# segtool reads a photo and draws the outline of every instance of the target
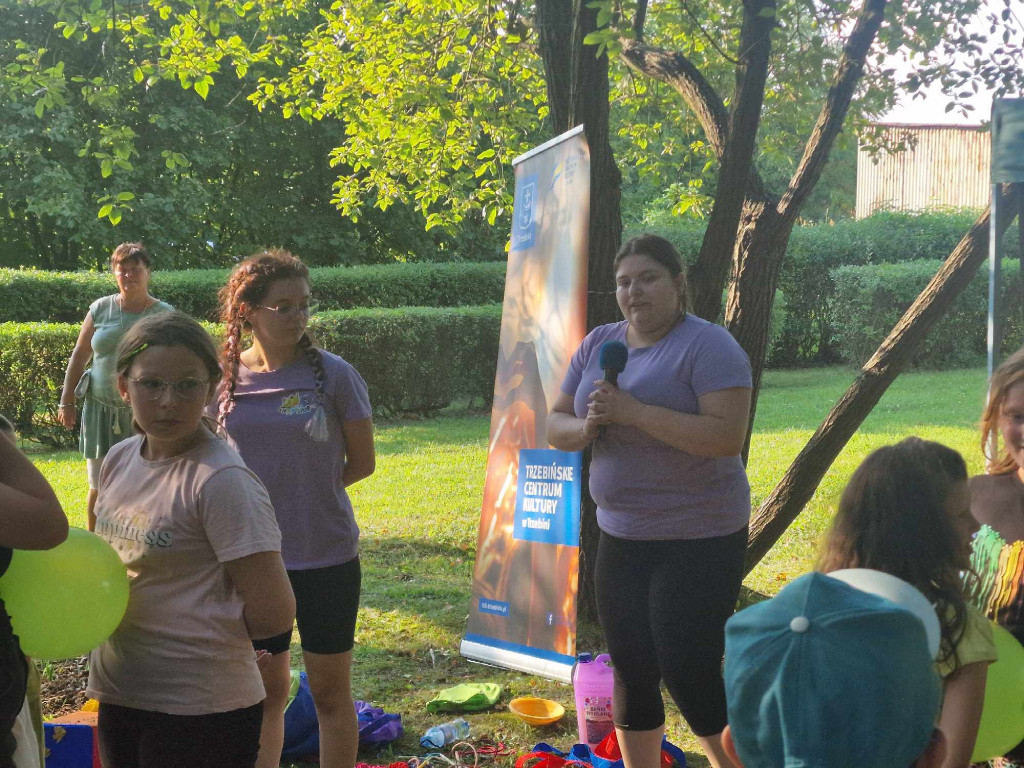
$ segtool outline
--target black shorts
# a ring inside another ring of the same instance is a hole
[[[296,601],[296,617],[302,650],[318,654],[334,654],[347,652],[353,648],[361,585],[361,570],[359,557],[342,564],[305,570],[288,570],[288,574]],[[253,645],[256,650],[267,650],[275,654],[289,650],[291,631],[275,637],[254,641]]]

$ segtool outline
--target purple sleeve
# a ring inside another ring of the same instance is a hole
[[[593,332],[585,337],[572,357],[564,379],[561,385],[561,392],[574,398],[581,381],[583,373],[587,363]]]
[[[711,324],[702,332],[699,339],[693,366],[691,382],[694,393],[699,397],[707,393],[732,388],[752,388],[752,375],[748,357],[733,336],[723,327]]]
[[[336,370],[335,403],[336,410],[342,422],[355,421],[371,417],[372,411],[366,383],[356,369],[348,363],[339,359],[340,364]]]

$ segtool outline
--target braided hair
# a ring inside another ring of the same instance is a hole
[[[297,258],[284,249],[266,249],[247,259],[236,267],[219,293],[220,319],[225,325],[226,333],[222,351],[224,382],[219,399],[217,421],[221,429],[225,429],[228,416],[234,407],[239,363],[242,350],[242,333],[251,330],[249,322],[243,317],[240,307],[244,303],[250,306],[260,305],[275,281],[299,278],[309,282],[308,268]],[[313,369],[317,404],[313,417],[305,430],[320,443],[328,438],[323,423],[323,412],[325,373],[321,354],[314,345],[309,333],[305,332],[298,342],[301,351]]]

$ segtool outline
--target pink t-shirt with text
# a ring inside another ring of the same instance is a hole
[[[87,694],[100,702],[177,715],[202,715],[248,707],[264,700],[265,694],[243,615],[243,602],[222,564],[259,552],[280,552],[280,534],[266,490],[227,442],[208,433],[206,440],[179,456],[150,462],[142,457],[143,436],[135,436],[113,447],[103,462],[97,507],[96,532],[112,545],[129,571],[130,593],[126,615],[113,635],[91,654]]]

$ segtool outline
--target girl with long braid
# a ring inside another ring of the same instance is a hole
[[[374,472],[375,460],[372,417],[366,385],[356,370],[341,358],[314,346],[305,328],[315,305],[311,298],[308,270],[300,260],[282,250],[264,250],[238,265],[221,291],[221,317],[227,332],[223,350],[224,379],[217,405],[217,418],[232,444],[268,489],[282,533],[282,554],[297,601],[297,622],[306,669],[320,725],[320,764],[325,768],[351,768],[355,763],[358,741],[357,719],[351,693],[350,672],[360,585],[357,526],[346,488]],[[290,683],[290,631],[255,646],[271,655],[262,670],[267,696],[257,768],[278,767],[284,735],[284,714]],[[251,333],[251,345],[243,349],[243,333]]]

